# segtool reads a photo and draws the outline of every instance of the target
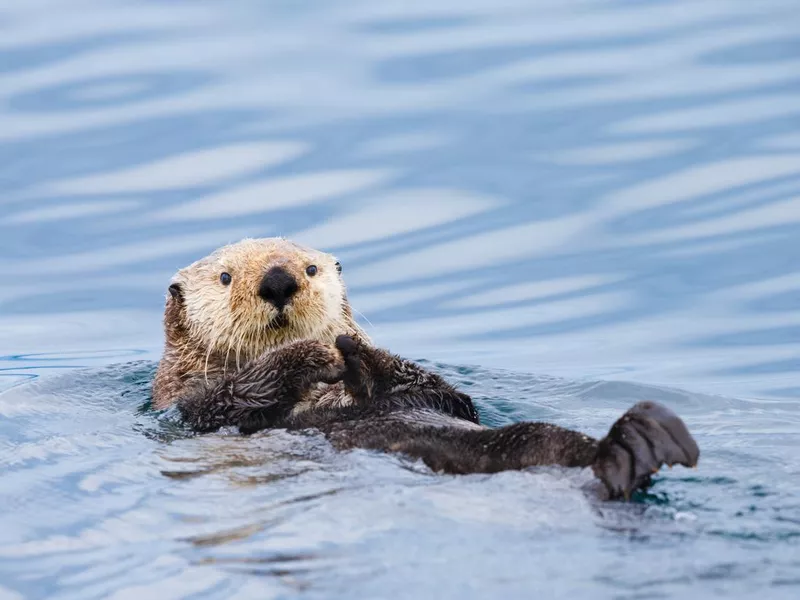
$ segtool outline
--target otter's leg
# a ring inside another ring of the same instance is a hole
[[[281,419],[312,385],[320,382],[333,383],[341,379],[345,369],[344,361],[340,352],[334,348],[317,341],[302,340],[264,354],[250,362],[240,370],[226,375],[209,385],[198,385],[177,401],[177,405],[184,418],[194,430],[201,432],[213,431],[225,426],[238,426],[241,432],[246,434],[271,426]]]
[[[523,422],[495,429],[452,426],[418,426],[411,420],[378,418],[338,423],[328,429],[327,433],[333,444],[340,449],[359,447],[399,453],[423,460],[432,470],[458,474],[522,469],[533,466],[556,465],[568,467],[592,467],[595,474],[605,485],[611,498],[628,497],[633,490],[649,486],[650,478],[663,464],[693,466],[697,463],[699,452],[697,445],[681,420],[671,411],[655,403],[644,402],[634,406],[613,425],[607,436],[599,441],[581,433],[545,423]]]
[[[469,396],[458,391],[441,377],[408,360],[403,359],[386,351],[369,345],[345,335],[340,335],[336,340],[336,346],[344,356],[347,369],[343,379],[347,391],[358,403],[376,409],[395,410],[405,408],[427,408],[475,423],[479,422],[478,414]]]

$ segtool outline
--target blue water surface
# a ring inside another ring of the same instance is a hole
[[[643,2],[628,0],[259,1],[255,0],[8,0],[0,3],[0,444],[0,599],[35,598],[532,598],[797,598],[800,590],[800,4],[795,0],[687,0]],[[267,432],[245,439],[228,432],[192,438],[174,418],[148,410],[150,381],[162,349],[161,312],[171,273],[228,241],[281,234],[338,254],[358,317],[377,344],[430,365],[471,394],[488,424],[540,418],[600,436],[630,404],[648,397],[682,414],[703,450],[698,470],[667,470],[632,504],[600,504],[585,492],[590,473],[554,470],[447,478],[393,456],[333,452],[321,437]]]

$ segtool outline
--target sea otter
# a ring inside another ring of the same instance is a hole
[[[352,317],[339,262],[331,255],[279,238],[247,239],[223,248],[177,272],[169,286],[164,317],[166,343],[153,386],[153,405],[159,409],[175,404],[189,425],[200,433],[234,425],[245,435],[265,428],[320,429],[337,449],[363,448],[399,453],[424,462],[435,471],[454,473],[494,472],[540,465],[591,467],[612,498],[629,497],[632,491],[649,485],[651,475],[664,464],[696,465],[700,450],[681,419],[670,410],[653,402],[641,402],[627,411],[601,440],[548,423],[524,422],[498,428],[483,427],[470,397],[419,365],[374,346]]]

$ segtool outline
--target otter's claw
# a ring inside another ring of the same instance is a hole
[[[699,448],[683,422],[676,414],[662,405],[652,402],[641,402],[630,409],[612,426],[607,436],[601,440],[593,467],[594,474],[605,483],[611,497],[629,497],[631,492],[649,484],[650,476],[664,464],[671,466],[677,464],[692,467],[696,465],[699,457]]]

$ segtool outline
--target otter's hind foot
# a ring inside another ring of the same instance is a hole
[[[683,422],[675,413],[660,404],[648,401],[639,403],[626,412],[611,428],[607,436],[600,441],[593,467],[594,473],[605,485],[612,498],[623,497],[628,500],[634,490],[645,487],[649,484],[651,475],[657,472],[664,463],[670,466],[677,463],[692,468],[698,463],[699,448]]]

